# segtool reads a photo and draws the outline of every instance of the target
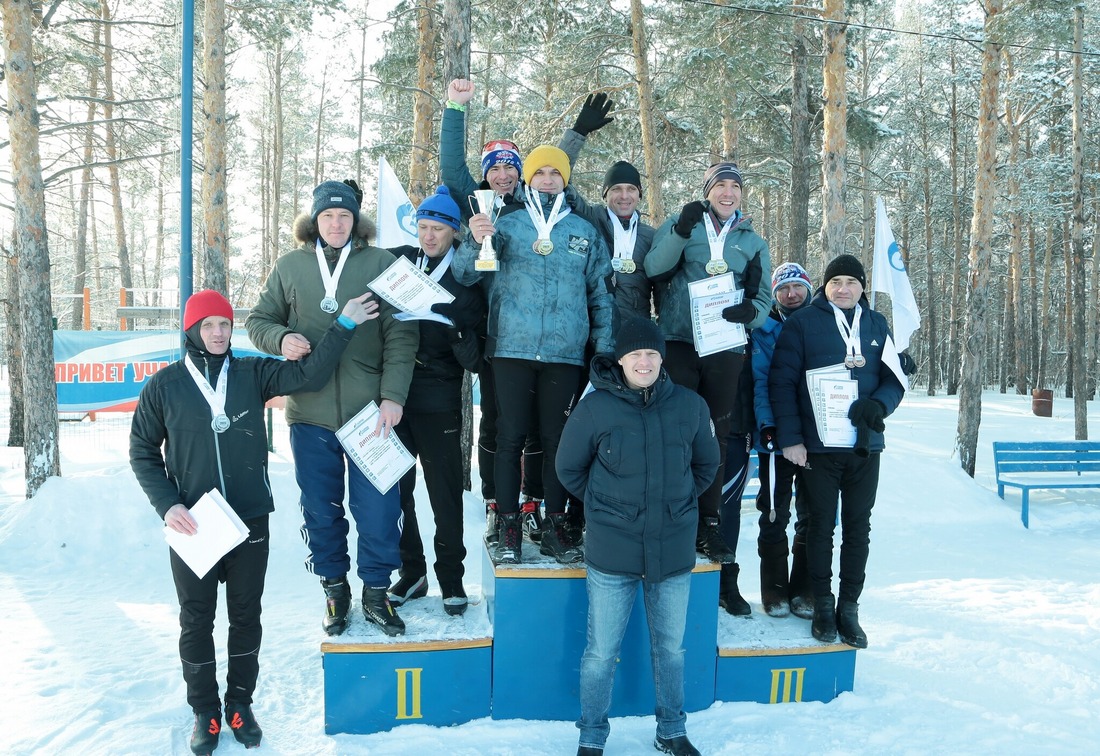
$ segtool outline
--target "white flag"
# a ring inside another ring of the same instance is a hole
[[[893,334],[898,352],[908,349],[911,334],[920,327],[920,315],[905,268],[903,259],[890,226],[883,199],[879,197],[876,204],[876,218],[872,280],[872,292],[881,292],[890,296],[893,312]]]
[[[381,156],[379,160],[377,202],[377,247],[388,248],[408,245],[419,246],[415,210],[406,192],[385,157]]]

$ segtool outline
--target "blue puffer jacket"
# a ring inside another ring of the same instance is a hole
[[[710,260],[710,249],[704,224],[712,217],[709,212],[692,230],[690,239],[685,239],[672,230],[680,216],[671,216],[655,233],[653,245],[645,259],[645,273],[655,281],[668,280],[667,287],[660,298],[658,322],[667,339],[693,343],[688,283],[709,277],[705,267]],[[740,215],[740,220],[729,231],[725,240],[723,258],[734,275],[736,285],[744,289],[746,278],[759,282],[769,282],[771,277],[771,265],[768,245],[752,228],[750,219]],[[752,302],[758,314],[746,327],[754,329],[763,323],[772,305],[769,285],[760,283]],[[743,352],[740,347],[732,351]]]
[[[697,496],[710,485],[718,468],[719,452],[707,406],[697,394],[673,383],[664,369],[654,386],[644,390],[627,388],[620,368],[610,355],[596,355],[589,376],[596,390],[584,396],[565,424],[556,459],[556,468],[563,486],[586,503],[585,562],[599,571],[657,582],[690,571],[696,563],[695,544],[698,523]]]
[[[583,366],[585,362],[585,344],[590,338],[596,353],[612,351],[613,298],[606,285],[612,271],[609,256],[602,237],[592,225],[576,214],[570,213],[556,223],[551,232],[554,249],[547,257],[534,252],[532,246],[538,237],[527,211],[523,209],[498,218],[492,242],[500,264],[500,271],[484,273],[474,268],[480,247],[471,234],[456,251],[452,264],[455,279],[465,287],[481,281],[487,285],[489,313],[486,356],[521,359]]]
[[[819,289],[808,307],[803,307],[787,319],[776,343],[768,379],[771,409],[774,414],[778,444],[782,449],[802,443],[810,453],[854,451],[849,448],[825,447],[819,437],[812,409],[805,371],[842,363],[845,358],[845,342],[838,330],[833,311],[824,294],[823,289]],[[885,317],[870,309],[866,298],[861,296],[860,341],[866,366],[850,369],[851,376],[857,380],[859,398],[874,398],[883,404],[887,417],[898,407],[904,392],[901,383],[882,359],[883,349],[890,332]],[[871,431],[869,451],[878,452],[884,450],[884,434]]]

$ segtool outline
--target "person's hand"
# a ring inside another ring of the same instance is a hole
[[[465,330],[472,325],[468,314],[455,302],[448,303],[439,303],[433,304],[430,308],[432,312],[448,318],[453,322],[453,326],[456,330],[461,331]]]
[[[480,245],[486,236],[490,236],[495,233],[495,228],[488,215],[484,213],[479,213],[470,217],[469,227],[474,240]]]
[[[605,93],[599,93],[591,94],[587,97],[572,129],[583,136],[585,136],[600,129],[614,120],[608,114],[613,105]]]
[[[776,440],[777,429],[773,426],[766,426],[760,429],[760,443],[767,451],[772,452],[776,451]]]
[[[190,536],[197,533],[197,523],[185,505],[179,503],[172,506],[166,513],[164,517],[165,525],[171,529],[182,534]]]
[[[368,320],[379,318],[379,305],[377,301],[369,301],[373,296],[371,292],[366,292],[360,296],[349,300],[344,307],[341,314],[351,319],[358,325]]]
[[[885,430],[884,418],[885,414],[885,408],[879,401],[869,398],[856,399],[849,407],[848,418],[857,429],[861,425],[880,433]]]
[[[351,188],[357,202],[361,207],[363,198],[363,192],[355,180],[349,178],[344,180],[341,182]]]
[[[464,105],[468,103],[472,98],[474,93],[474,85],[471,80],[458,78],[451,81],[448,86],[447,93],[447,99],[457,104]]]
[[[793,464],[803,467],[807,467],[807,451],[805,445],[800,443],[789,447],[784,447],[782,450],[783,457]]]
[[[311,349],[309,341],[303,335],[296,333],[289,333],[283,337],[280,347],[281,354],[288,360],[295,361],[303,358],[310,353]]]
[[[403,406],[391,400],[387,399],[383,399],[379,404],[379,420],[374,431],[375,434],[381,433],[383,438],[387,438],[394,427],[400,423],[403,413]]]
[[[692,230],[702,219],[706,209],[701,201],[694,201],[684,205],[677,221],[673,227],[673,231],[680,236],[686,239],[690,238]]]
[[[756,310],[751,301],[743,301],[741,303],[724,308],[722,312],[722,316],[727,322],[746,324],[752,321],[756,316]]]
[[[901,370],[907,376],[913,375],[917,370],[917,366],[913,357],[906,352],[902,352],[898,354]]]

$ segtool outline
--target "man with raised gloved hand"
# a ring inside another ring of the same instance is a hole
[[[653,245],[643,263],[648,277],[669,282],[658,304],[658,323],[668,342],[666,367],[673,381],[698,392],[707,402],[719,441],[721,464],[714,482],[699,499],[700,514],[697,547],[707,558],[728,565],[722,576],[725,589],[735,587],[737,578],[734,553],[719,530],[721,488],[731,417],[738,394],[738,384],[745,355],[743,346],[701,357],[694,347],[689,285],[695,281],[732,272],[735,285],[745,292],[742,303],[724,309],[723,318],[755,329],[766,320],[772,301],[770,290],[759,283],[771,279],[770,255],[767,243],[752,229],[751,220],[741,213],[743,179],[739,167],[730,161],[711,165],[704,175],[703,190],[704,200],[687,203],[678,215],[670,217],[655,233]]]

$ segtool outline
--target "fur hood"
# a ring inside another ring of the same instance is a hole
[[[312,244],[317,237],[317,230],[316,225],[308,213],[299,214],[293,224],[293,233],[295,241],[301,245]],[[360,239],[369,245],[375,235],[376,230],[374,224],[364,213],[360,212],[358,223],[353,233],[353,237]]]

